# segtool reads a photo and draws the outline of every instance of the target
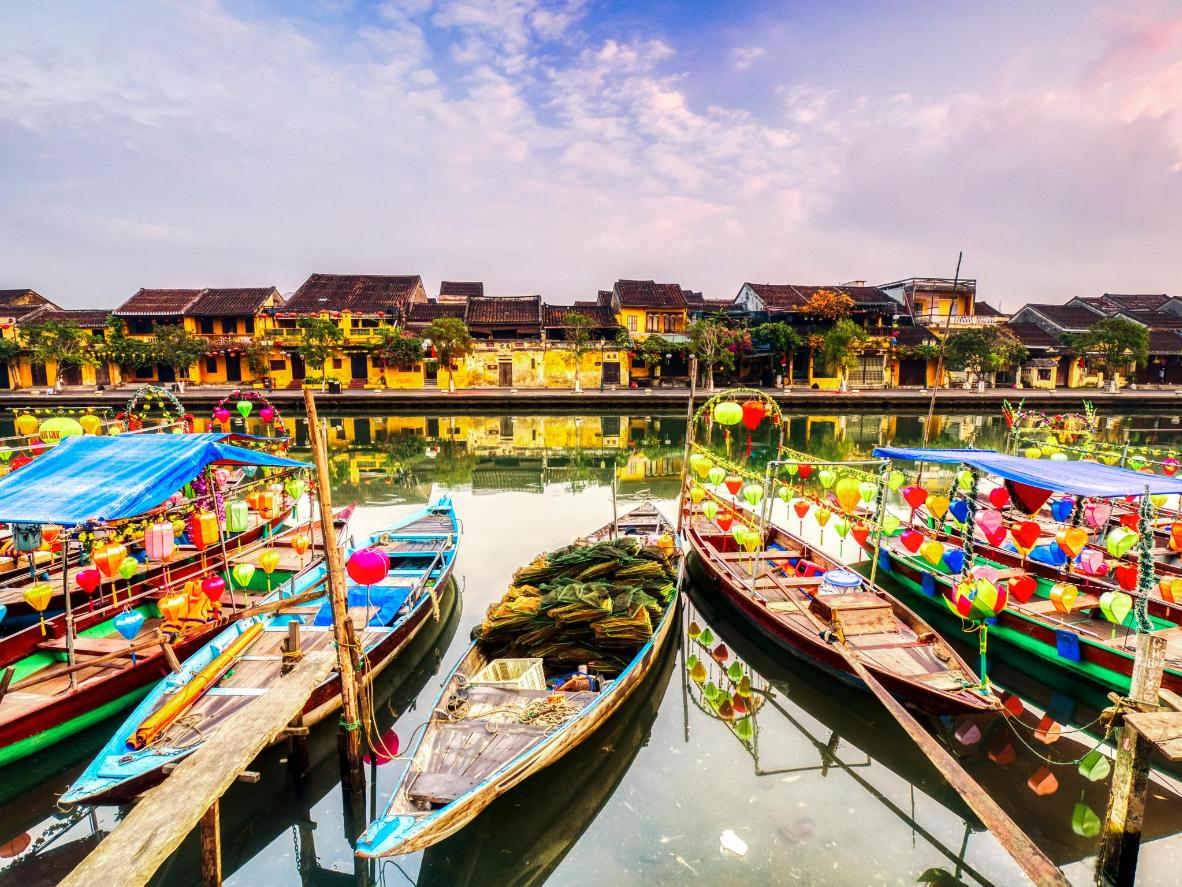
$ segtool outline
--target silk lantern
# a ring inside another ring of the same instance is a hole
[[[23,599],[30,607],[39,613],[40,626],[42,635],[46,634],[44,618],[44,612],[50,602],[53,593],[51,584],[42,582],[28,587],[23,591]]]
[[[1122,625],[1132,609],[1133,599],[1128,593],[1121,591],[1108,591],[1100,595],[1100,608],[1103,615],[1116,626]]]
[[[944,544],[936,540],[928,540],[920,546],[920,555],[933,566],[937,566],[941,563],[944,553]]]
[[[748,484],[742,491],[745,499],[751,507],[757,506],[763,498],[764,492],[761,486],[754,484]]]
[[[727,478],[727,471],[720,466],[714,465],[709,470],[707,476],[710,484],[716,487],[721,486]]]
[[[692,470],[697,473],[700,478],[705,479],[713,463],[705,454],[694,452],[690,457],[689,463]]]
[[[178,594],[169,597],[163,598],[158,602],[158,607],[162,615],[167,623],[175,623],[179,625],[180,618],[185,611],[187,606],[187,600],[185,594]]]
[[[220,538],[217,519],[214,513],[206,511],[194,513],[190,523],[190,537],[192,542],[199,550],[218,543]]]
[[[145,620],[143,615],[137,610],[127,609],[116,616],[113,622],[120,635],[126,640],[130,642],[136,637]]]
[[[873,481],[863,481],[858,486],[858,490],[862,501],[869,503],[873,501],[877,493],[878,487]]]
[[[832,515],[831,510],[823,506],[817,508],[814,515],[815,519],[820,527],[824,528],[829,521]]]
[[[702,513],[707,519],[713,521],[718,513],[718,503],[712,500],[709,500],[704,503],[702,507]]]
[[[822,487],[827,490],[833,487],[837,478],[836,473],[831,469],[825,468],[818,471],[818,480]]]
[[[1008,580],[1007,586],[1010,597],[1022,604],[1028,601],[1037,589],[1037,581],[1031,575],[1021,575]]]
[[[96,569],[92,568],[88,568],[77,571],[74,576],[75,581],[80,588],[87,594],[89,599],[100,586],[102,579],[102,574]],[[93,609],[93,602],[91,599],[90,604],[91,609]]]
[[[892,535],[901,527],[901,521],[898,516],[888,511],[882,518],[882,530],[887,535]]]
[[[1115,566],[1114,575],[1120,587],[1127,591],[1133,590],[1137,587],[1138,581],[1138,569],[1136,565],[1128,564],[1124,564]]]
[[[732,474],[727,476],[724,482],[726,488],[732,496],[737,496],[742,486],[742,478],[737,475]]]
[[[900,540],[904,547],[912,554],[918,553],[924,542],[924,538],[922,534],[913,529],[907,529],[900,535]]]
[[[1056,533],[1056,544],[1071,558],[1078,556],[1088,541],[1088,532],[1078,527],[1067,528]]]
[[[18,416],[15,422],[15,426],[18,433],[22,436],[32,436],[37,430],[40,423],[36,416],[30,413],[25,413]]]
[[[1113,528],[1109,533],[1105,541],[1105,546],[1109,554],[1115,558],[1122,558],[1132,547],[1138,538],[1137,533],[1127,527],[1119,526]]]
[[[237,583],[240,588],[245,588],[249,585],[255,574],[256,568],[254,564],[241,562],[234,565],[231,571],[233,581]]]
[[[259,565],[268,576],[274,572],[278,565],[280,560],[280,556],[278,552],[274,550],[266,550],[260,556],[259,561]]]
[[[95,435],[100,430],[102,422],[98,416],[93,414],[84,414],[77,419],[85,434]]]
[[[355,550],[350,556],[346,564],[347,571],[350,577],[356,584],[370,586],[381,582],[387,575],[389,571],[389,559],[385,552],[371,548]]]
[[[757,400],[748,400],[741,405],[743,425],[750,431],[755,431],[766,414],[766,409],[763,403]]]
[[[1050,507],[1053,518],[1058,522],[1064,522],[1069,519],[1074,508],[1074,501],[1069,498],[1060,498],[1052,502]]]
[[[1041,534],[1041,527],[1033,521],[1022,521],[1010,529],[1011,534],[1017,547],[1025,554],[1036,544]]]
[[[1056,583],[1052,588],[1049,595],[1055,609],[1061,613],[1070,613],[1079,594],[1078,586],[1068,583]]]
[[[225,520],[227,533],[237,534],[245,532],[249,526],[249,509],[247,503],[241,500],[234,500],[227,503],[225,507]]]
[[[935,495],[927,498],[926,502],[929,513],[939,522],[947,512],[950,502],[949,497],[942,495]]]
[[[201,586],[202,592],[211,604],[217,604],[223,596],[226,585],[225,581],[219,576],[213,575],[205,577],[202,581]]]
[[[846,514],[850,514],[857,506],[862,497],[859,484],[854,478],[846,476],[839,479],[834,486],[834,494],[839,505]]]
[[[699,484],[695,483],[690,487],[689,496],[694,505],[700,505],[705,497],[705,489]]]
[[[253,407],[252,403],[248,400],[243,399],[238,401],[236,404],[236,411],[245,419],[249,416],[252,411]]]
[[[230,422],[231,416],[230,411],[223,407],[219,407],[214,411],[213,418],[220,424],[225,425]]]
[[[713,410],[713,417],[716,422],[725,426],[732,426],[738,424],[743,418],[743,408],[738,404],[730,401],[726,401],[716,405]]]
[[[733,515],[728,512],[724,512],[719,514],[715,520],[715,522],[720,529],[724,532],[729,530],[733,522]]]
[[[150,525],[145,532],[144,543],[148,558],[155,561],[164,562],[168,560],[175,549],[175,535],[172,523],[162,521]]]
[[[990,490],[987,497],[992,505],[996,508],[1000,509],[1006,507],[1010,501],[1010,495],[1007,489],[1003,486],[999,486]]]
[[[92,550],[92,558],[96,566],[105,578],[112,579],[116,574],[119,566],[127,555],[127,550],[125,546],[119,543],[110,543],[106,545]]]
[[[291,545],[297,556],[302,557],[308,550],[311,544],[310,538],[304,534],[298,534],[291,540]]]
[[[812,465],[806,464],[800,464],[798,467],[798,474],[801,480],[807,480],[813,472],[814,468]]]
[[[906,479],[904,474],[897,470],[892,470],[888,476],[888,486],[891,491],[899,491],[905,482]]]
[[[902,489],[901,493],[904,499],[913,511],[917,509],[927,501],[928,495],[928,491],[922,487],[914,486],[909,486]]]

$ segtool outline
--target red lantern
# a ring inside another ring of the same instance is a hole
[[[733,515],[729,513],[724,514],[720,512],[715,519],[715,523],[725,532],[729,531],[733,522]]]
[[[1010,498],[1008,490],[1003,486],[999,486],[989,491],[988,498],[991,504],[996,508],[1000,509],[1009,504]]]
[[[1010,531],[1015,541],[1020,548],[1027,550],[1031,549],[1037,542],[1041,533],[1040,525],[1032,521],[1023,521],[1014,526]]]
[[[1037,589],[1037,583],[1035,579],[1028,575],[1023,575],[1011,579],[1006,583],[1009,595],[1011,597],[1020,603],[1026,603]]]
[[[225,582],[220,576],[208,576],[201,582],[201,589],[204,594],[211,604],[215,604],[219,602],[225,590]]]
[[[902,489],[902,495],[905,500],[913,511],[922,506],[926,501],[928,497],[928,491],[922,487],[914,486],[909,486]]]
[[[750,400],[742,403],[742,424],[750,431],[756,430],[760,423],[766,415],[766,409],[763,403],[757,400]]]
[[[807,514],[811,506],[806,500],[797,500],[793,505],[794,510],[798,518],[802,520]]]
[[[801,479],[803,481],[807,480],[811,475],[814,469],[812,465],[804,464],[800,464],[798,467],[798,475]]]
[[[906,549],[913,554],[918,552],[924,541],[923,535],[914,529],[908,529],[901,534],[900,540]]]
[[[216,516],[211,512],[198,512],[193,515],[190,525],[190,535],[192,543],[199,549],[203,549],[209,546],[217,544],[219,540],[218,524]]]
[[[1138,568],[1134,565],[1120,565],[1115,568],[1114,574],[1120,587],[1126,591],[1132,591],[1137,587],[1138,579]]]
[[[355,550],[348,560],[346,565],[349,576],[356,584],[369,586],[379,583],[385,578],[389,571],[389,559],[383,551],[371,548]]]
[[[865,547],[867,543],[870,533],[870,529],[866,524],[858,523],[851,528],[851,532],[859,546]]]
[[[92,595],[97,589],[101,582],[102,576],[98,569],[89,568],[78,571],[75,575],[75,580],[79,587],[89,595]]]

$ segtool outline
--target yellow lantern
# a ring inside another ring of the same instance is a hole
[[[167,623],[175,623],[179,625],[180,620],[187,607],[187,599],[186,594],[182,593],[170,597],[161,599],[158,606]]]
[[[44,618],[44,612],[53,596],[52,586],[48,583],[39,583],[25,589],[23,596],[26,603],[40,614],[40,624],[42,636],[46,634]]]
[[[692,502],[696,505],[700,505],[705,496],[705,489],[699,484],[694,484],[690,490],[690,497]]]
[[[17,417],[15,421],[15,426],[18,433],[23,436],[31,436],[38,430],[40,423],[36,416],[30,413],[24,413]]]
[[[79,417],[77,421],[82,428],[84,433],[92,435],[97,434],[102,425],[101,420],[97,415],[91,414],[86,414]]]
[[[277,567],[280,561],[280,554],[274,550],[266,550],[260,556],[259,561],[259,565],[267,576],[267,588],[270,592],[271,582],[271,576]]]

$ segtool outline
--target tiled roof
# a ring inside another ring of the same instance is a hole
[[[134,316],[138,315],[159,316],[182,316],[204,290],[198,289],[155,289],[141,288],[130,298],[112,312],[118,316]]]
[[[993,317],[1004,316],[1003,313],[988,303],[977,300],[974,305],[974,315],[983,317],[988,316]]]
[[[1153,311],[1170,299],[1168,294],[1116,294],[1106,293],[1099,297],[1090,297],[1080,298],[1074,301],[1083,302],[1107,313],[1115,313],[1122,310],[1139,311]]]
[[[242,288],[204,289],[186,311],[187,315],[194,316],[255,315],[272,295],[279,296],[275,287],[261,287],[259,288]]]
[[[53,303],[32,289],[25,288],[23,289],[8,289],[0,290],[0,314],[18,319],[44,306],[56,307]]]
[[[621,279],[614,284],[614,291],[620,301],[622,307],[671,308],[686,308],[686,300],[680,286],[676,284],[658,284],[651,280],[646,281]]]
[[[541,323],[541,296],[535,296],[485,297],[468,300],[465,321],[470,325],[537,325]]]
[[[23,325],[44,323],[50,321],[64,322],[69,321],[81,328],[98,328],[104,326],[107,318],[111,312],[107,309],[63,309],[47,306],[43,306],[23,316],[21,320]]]
[[[1148,338],[1148,352],[1153,355],[1182,355],[1182,337],[1177,330],[1150,330]]]
[[[1026,305],[1045,317],[1061,329],[1065,331],[1080,331],[1088,329],[1104,317],[1104,314],[1081,305],[1041,304]]]
[[[1020,343],[1028,348],[1040,348],[1059,347],[1060,340],[1036,324],[1023,322],[1006,324],[1003,328],[1011,332]]]
[[[318,274],[310,276],[283,306],[283,311],[300,314],[314,314],[327,311],[346,312],[357,314],[396,314],[412,300],[417,290],[421,290],[422,282],[420,276],[354,275]]]
[[[682,294],[688,306],[702,306],[705,302],[705,300],[702,293],[689,290],[683,288]]]
[[[600,289],[597,294],[597,304],[602,305],[611,305],[612,303],[613,292],[610,290],[606,291]]]
[[[830,291],[844,293],[858,306],[869,307],[880,305],[896,305],[897,303],[878,287],[862,286],[830,286],[746,283],[756,293],[767,307],[784,310],[801,310],[818,291]]]
[[[544,325],[549,328],[561,327],[565,325],[564,315],[571,312],[577,312],[588,317],[596,328],[615,328],[618,324],[610,308],[604,306],[581,304],[577,302],[573,305],[544,305],[545,313]]]
[[[428,302],[419,302],[411,304],[407,310],[407,324],[428,324],[438,317],[449,316],[463,318],[466,308],[465,303],[460,302],[450,303]]]
[[[484,287],[483,282],[475,281],[441,281],[439,292],[440,298],[479,298],[484,296]]]
[[[910,326],[901,326],[897,336],[897,344],[903,346],[914,346],[927,343],[930,344],[935,344],[935,336],[924,327]]]

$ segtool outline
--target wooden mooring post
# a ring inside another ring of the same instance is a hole
[[[95,883],[110,887],[142,887],[195,827],[200,826],[203,880],[206,885],[221,884],[219,800],[261,751],[283,734],[293,719],[302,712],[311,694],[333,671],[336,657],[329,651],[318,651],[306,654],[289,675],[283,676],[268,692],[229,718],[194,753],[180,762],[166,781],[148,791],[134,808],[85,860],[62,881],[60,887],[92,887]]]
[[[332,500],[325,439],[322,435],[314,397],[310,389],[304,388],[304,397],[316,472],[317,490],[328,575],[329,588],[340,679],[342,706],[341,727],[338,740],[341,759],[342,787],[346,794],[364,791],[365,783],[361,741],[362,729],[358,684],[355,673],[354,649],[356,645],[349,620],[344,566],[337,540],[332,511]]]
[[[1102,843],[1096,866],[1096,883],[1103,885],[1133,885],[1142,831],[1151,752],[1154,744],[1149,735],[1139,728],[1138,719],[1146,715],[1131,714],[1124,717],[1119,726],[1119,736],[1108,804],[1104,822]],[[1123,704],[1141,712],[1156,712],[1167,644],[1166,638],[1149,634],[1139,634],[1136,639],[1136,651],[1129,698]]]

